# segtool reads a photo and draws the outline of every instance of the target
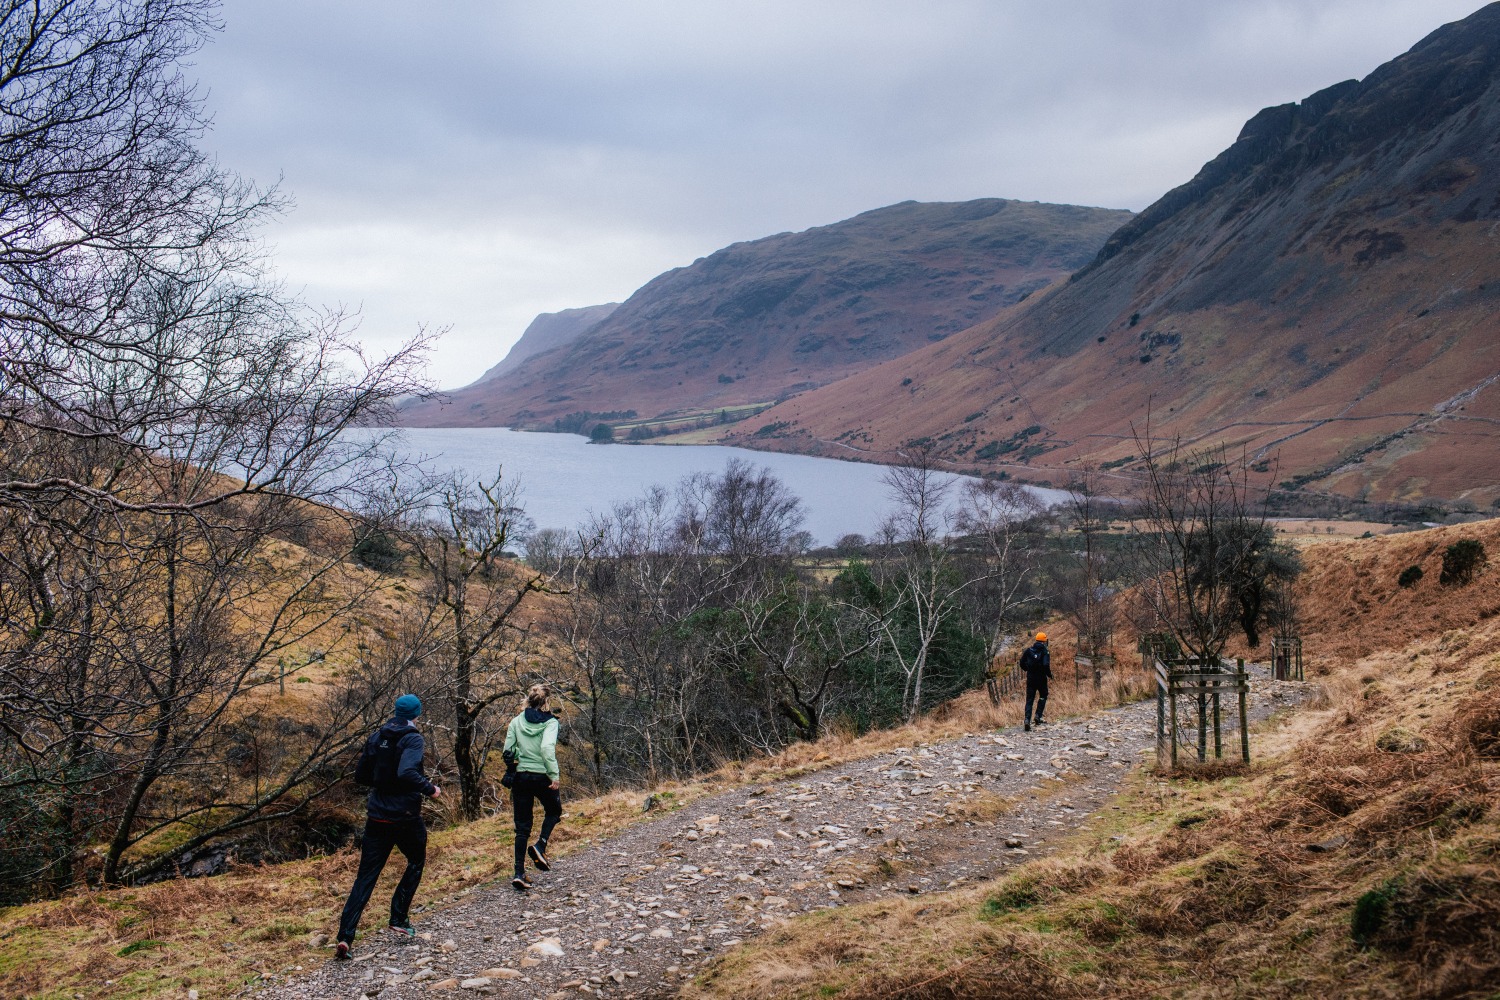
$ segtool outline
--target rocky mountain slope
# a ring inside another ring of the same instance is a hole
[[[1114,234],[1092,262],[1056,291],[897,361],[797,398],[733,429],[733,439],[754,445],[832,454],[888,455],[913,438],[932,438],[959,466],[1011,470],[1034,479],[1063,482],[1086,461],[1130,469],[1141,448],[1132,435],[1151,409],[1153,434],[1248,449],[1255,461],[1278,461],[1282,479],[1294,485],[1353,496],[1466,498],[1487,508],[1500,494],[1500,7],[1494,4],[1441,29],[1361,81],[1348,81],[1251,118],[1233,146]]]
[[[988,199],[961,203],[902,203],[824,227],[739,243],[654,279],[601,322],[562,346],[533,356],[441,401],[416,405],[403,414],[406,424],[473,426],[548,424],[557,416],[578,411],[638,411],[643,417],[769,401],[842,378],[979,323],[1088,262],[1130,212]]]
[[[474,384],[486,382],[518,368],[528,358],[571,342],[610,315],[620,303],[608,303],[599,305],[566,309],[553,313],[542,313],[535,318],[503,359],[485,372]]]

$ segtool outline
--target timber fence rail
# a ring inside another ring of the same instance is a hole
[[[1017,663],[1007,668],[1002,668],[987,677],[987,688],[991,703],[998,706],[1002,698],[1012,693],[1020,690],[1024,682],[1024,672]]]

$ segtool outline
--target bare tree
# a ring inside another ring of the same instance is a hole
[[[985,631],[987,660],[992,661],[1007,650],[1019,622],[1043,604],[1043,595],[1033,587],[1043,542],[1040,522],[1045,509],[1032,492],[1018,484],[991,479],[969,479],[963,483],[956,524],[968,543],[962,559],[964,577],[975,581],[962,593],[970,618]]]
[[[194,0],[106,3],[11,2],[0,5],[0,147],[0,360],[0,418],[62,434],[111,439],[124,448],[156,449],[156,434],[194,406],[193,392],[132,394],[125,390],[169,383],[189,391],[203,382],[189,355],[159,337],[161,325],[142,325],[142,312],[149,309],[194,327],[213,320],[224,306],[225,283],[241,285],[249,298],[257,268],[250,227],[279,203],[217,167],[192,144],[204,125],[196,94],[177,68],[214,27],[215,4]],[[0,500],[14,505],[64,491],[98,500],[161,505],[161,498],[125,498],[106,483],[82,483],[44,473],[36,478],[0,476]],[[114,406],[97,406],[101,379],[112,384]]]
[[[109,511],[68,498],[50,507],[44,521],[33,507],[8,511],[3,522],[9,556],[1,603],[14,641],[0,642],[0,724],[11,738],[12,759],[26,762],[16,785],[59,802],[57,826],[67,843],[54,874],[65,882],[72,852],[96,831],[107,834],[101,878],[112,884],[160,870],[172,857],[240,829],[292,815],[332,783],[322,771],[354,734],[361,715],[359,689],[335,685],[314,700],[322,723],[298,738],[271,782],[244,784],[226,766],[243,719],[264,704],[254,696],[274,680],[266,665],[292,658],[304,665],[314,636],[367,597],[378,583],[349,576],[343,567],[354,536],[349,519],[281,494],[268,494],[206,509],[191,517]],[[213,482],[212,462],[159,460],[127,466],[117,479],[144,493],[191,502],[203,481]],[[185,831],[170,854],[131,852],[170,827]],[[310,520],[319,544],[298,549],[280,539],[308,529]]]
[[[1068,485],[1069,497],[1057,508],[1076,543],[1068,552],[1068,558],[1055,568],[1054,601],[1075,629],[1080,653],[1096,661],[1094,681],[1099,682],[1098,657],[1108,654],[1112,640],[1116,610],[1116,591],[1110,580],[1113,570],[1105,542],[1111,520],[1120,510],[1119,502],[1102,491],[1097,469],[1086,466],[1078,471]]]
[[[552,590],[553,575],[506,559],[507,547],[524,543],[531,525],[521,506],[518,482],[503,480],[499,469],[490,483],[457,472],[439,490],[439,520],[417,527],[415,548],[427,575],[427,597],[435,613],[432,664],[438,671],[437,683],[452,712],[451,750],[460,791],[459,812],[466,819],[477,819],[483,810],[485,765],[502,730],[489,722],[490,709],[502,699],[515,697],[525,690],[530,629],[519,613],[530,595]]]
[[[921,709],[930,658],[940,633],[962,610],[961,595],[978,581],[976,577],[961,577],[949,535],[953,523],[946,504],[955,480],[936,468],[936,452],[927,446],[910,448],[903,456],[905,464],[888,468],[883,481],[896,510],[881,528],[885,556],[875,563],[880,582],[892,590],[893,599],[880,618],[885,648],[903,676],[902,713],[905,720],[914,720]]]
[[[767,692],[774,701],[774,710],[793,724],[799,738],[813,742],[822,734],[826,710],[837,689],[836,685],[849,664],[872,649],[881,638],[877,620],[861,607],[829,598],[816,587],[789,575],[776,582],[762,598],[737,603],[742,629],[735,638],[772,679]]]
[[[56,840],[54,883],[68,884],[80,846],[102,837],[104,881],[113,883],[161,870],[178,852],[294,812],[336,780],[331,767],[378,687],[362,681],[330,685],[312,702],[313,729],[282,741],[274,771],[239,773],[244,724],[265,709],[265,668],[275,661],[305,663],[312,638],[376,585],[345,572],[362,505],[392,483],[379,436],[355,430],[384,416],[396,397],[422,389],[415,373],[427,340],[422,334],[389,358],[366,358],[345,315],[314,313],[267,280],[257,228],[282,202],[219,167],[195,145],[205,124],[198,97],[180,66],[215,27],[216,5],[208,0],[0,1],[0,554],[0,765],[6,794],[49,804],[28,829]]]
[[[680,775],[743,752],[748,726],[762,731],[752,738],[768,746],[775,737],[753,695],[732,682],[733,663],[741,636],[740,602],[753,601],[790,569],[790,557],[801,543],[801,502],[767,471],[734,461],[721,474],[689,476],[672,492],[660,486],[595,518],[581,534],[580,548],[588,549],[577,570],[578,587],[558,637],[571,652],[588,722],[596,778]]]
[[[1232,459],[1223,447],[1189,451],[1175,441],[1164,445],[1151,439],[1148,431],[1135,437],[1144,459],[1145,476],[1133,515],[1140,544],[1137,555],[1143,571],[1137,622],[1143,633],[1169,631],[1190,656],[1205,664],[1216,664],[1240,617],[1239,589],[1255,556],[1255,540],[1265,530],[1264,494],[1252,485],[1248,461]]]

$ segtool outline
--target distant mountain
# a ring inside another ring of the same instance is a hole
[[[1257,461],[1276,461],[1287,484],[1354,496],[1466,498],[1485,508],[1500,498],[1500,4],[1491,4],[1463,21],[1445,26],[1365,79],[1337,84],[1298,103],[1265,109],[1247,123],[1234,145],[1115,233],[1089,265],[1051,294],[900,360],[797,398],[734,428],[733,439],[766,447],[837,454],[886,454],[913,438],[931,438],[961,467],[1004,469],[1061,484],[1082,462],[1106,463],[1128,474],[1138,450],[1131,433],[1152,409],[1154,433],[1247,448]]]
[[[561,346],[538,353],[451,395],[447,403],[422,403],[403,412],[404,421],[413,425],[546,425],[567,413],[635,410],[644,417],[767,402],[861,371],[987,319],[1085,264],[1131,214],[1124,211],[988,199],[961,203],[901,203],[828,226],[737,244],[652,280],[603,320]]]
[[[535,355],[569,343],[614,312],[620,303],[609,303],[599,305],[566,309],[553,313],[541,313],[530,323],[521,337],[501,361],[486,371],[474,384],[486,382],[517,368],[527,359]]]

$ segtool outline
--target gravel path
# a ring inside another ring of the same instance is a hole
[[[1120,788],[1124,773],[1154,753],[1154,700],[1026,731],[1011,729],[896,750],[817,772],[803,779],[735,788],[639,824],[611,839],[557,860],[551,873],[534,873],[535,890],[522,896],[505,882],[477,889],[460,901],[417,921],[420,937],[412,943],[392,944],[381,930],[360,937],[353,962],[328,964],[257,993],[263,1000],[399,1000],[446,995],[529,998],[665,996],[719,954],[799,913],[897,894],[934,892],[993,876],[1007,867],[1044,853],[1073,831],[1089,829],[1090,818]],[[1259,720],[1298,701],[1303,687],[1256,678],[1251,717]]]

